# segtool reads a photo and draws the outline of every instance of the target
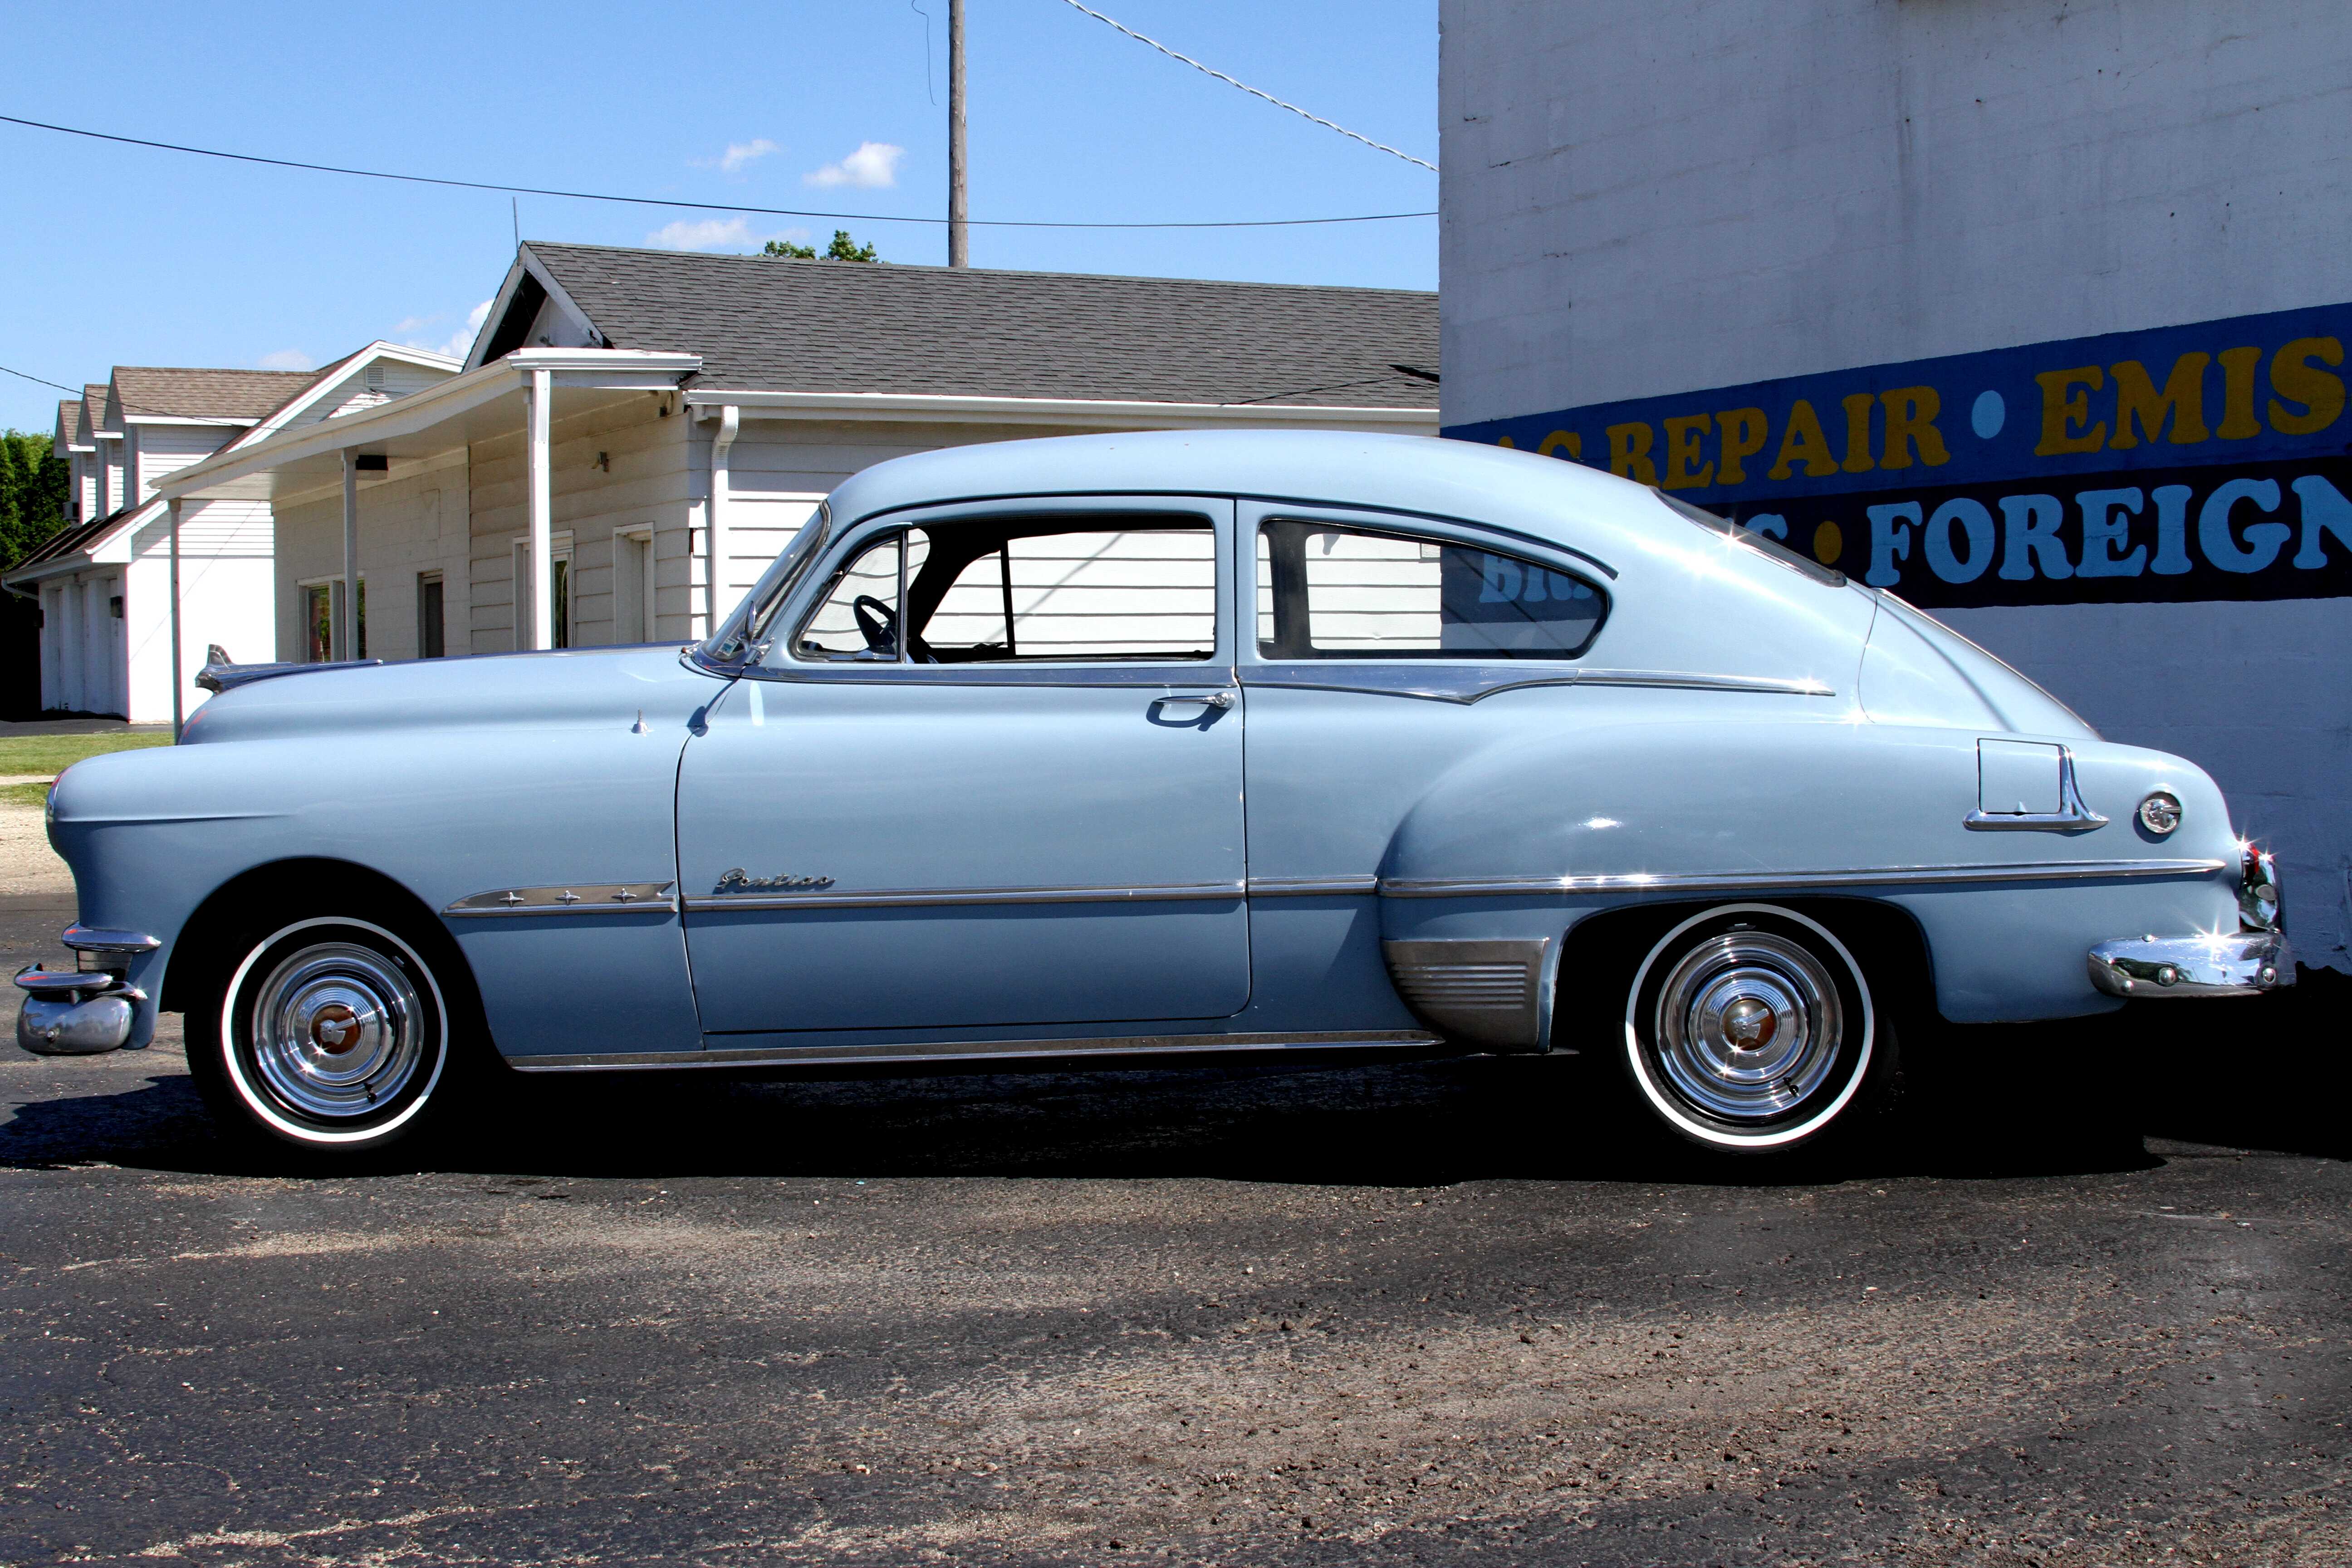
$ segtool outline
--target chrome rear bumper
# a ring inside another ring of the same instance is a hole
[[[2090,982],[2104,994],[2126,998],[2220,997],[2253,995],[2293,984],[2294,974],[2292,951],[2283,931],[2257,931],[2207,937],[2122,939],[2098,943],[2086,955]]]

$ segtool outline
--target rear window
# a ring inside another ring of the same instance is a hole
[[[1591,646],[1607,615],[1610,601],[1600,588],[1581,577],[1541,563],[1453,542],[1354,529],[1301,520],[1269,520],[1258,535],[1256,586],[1260,656],[1268,659],[1574,658]]]

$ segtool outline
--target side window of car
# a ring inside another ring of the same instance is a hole
[[[823,600],[793,638],[793,656],[803,660],[896,661],[899,656],[901,611],[906,576],[905,561],[910,550],[908,531],[891,533],[868,544],[839,570]],[[921,542],[919,536],[911,548],[919,552]]]
[[[1528,560],[1451,542],[1277,518],[1263,523],[1257,540],[1256,603],[1260,657],[1271,659],[1573,658],[1590,647],[1609,611],[1606,593],[1580,576]]]
[[[1217,642],[1215,540],[1209,523],[1158,518],[1073,520],[1066,517],[943,525],[932,533],[925,558],[907,570],[914,661],[945,663],[1206,659],[1213,656]]]

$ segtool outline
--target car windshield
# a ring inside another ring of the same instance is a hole
[[[1843,587],[1847,582],[1846,574],[1818,563],[1792,550],[1766,534],[1743,528],[1731,520],[1663,492],[1657,492],[1657,499],[1679,515],[1698,525],[1749,547],[1773,560],[1832,587]]]
[[[723,663],[734,661],[747,646],[758,643],[767,636],[767,628],[800,575],[830,532],[829,502],[822,502],[763,574],[739,608],[698,649],[703,658]]]

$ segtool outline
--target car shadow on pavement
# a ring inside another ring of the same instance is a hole
[[[494,1106],[430,1146],[390,1152],[373,1168],[606,1177],[708,1175],[1167,1179],[1423,1187],[1478,1180],[1558,1180],[1782,1185],[1921,1173],[1958,1179],[2048,1176],[2147,1167],[2147,1138],[2343,1158],[2352,1154],[2337,1109],[2352,1085],[2336,1034],[2319,1026],[2352,991],[2352,981],[2328,974],[2273,998],[2126,1013],[2060,1024],[1944,1029],[1909,1047],[1905,1100],[1869,1135],[1825,1151],[1766,1161],[1711,1157],[1654,1132],[1605,1060],[1593,1057],[1418,1060],[1310,1068],[1293,1063],[816,1077],[638,1074],[513,1079]],[[218,1140],[175,1052],[158,1047],[142,1088],[29,1099],[0,1130],[0,1163],[19,1167],[87,1164],[225,1173],[299,1171],[299,1165]]]

